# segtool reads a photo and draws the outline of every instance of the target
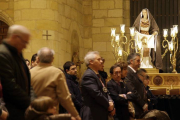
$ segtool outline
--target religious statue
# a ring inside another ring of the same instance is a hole
[[[77,51],[75,52],[74,52],[72,57],[72,61],[77,67],[77,78],[79,79],[81,76],[81,64],[85,63],[84,62],[79,60],[79,52]]]
[[[158,35],[159,31],[159,28],[155,20],[147,8],[143,9],[136,19],[133,25],[134,28],[135,26],[136,34],[137,36],[135,38],[142,36],[141,38],[142,46],[147,46],[145,47],[143,47],[142,50],[141,54],[143,57],[142,56],[141,68],[151,68],[156,67],[158,69],[162,69],[162,63],[161,52],[160,35]],[[147,42],[147,38],[150,42],[150,39],[153,39],[153,43],[152,44],[148,44]],[[146,47],[149,45],[154,47]],[[140,34],[137,34],[138,33]]]

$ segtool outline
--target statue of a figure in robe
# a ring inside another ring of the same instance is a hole
[[[141,67],[146,68],[151,68],[156,67],[158,69],[162,69],[162,65],[161,50],[160,35],[158,35],[159,33],[159,28],[155,20],[148,9],[144,8],[146,9],[143,9],[136,19],[133,25],[134,28],[135,26],[135,30],[140,33],[149,36],[147,35],[152,35],[152,36],[154,40],[154,48],[149,48],[143,47],[141,52],[143,56],[141,64]],[[146,42],[142,41],[142,44],[147,44]]]

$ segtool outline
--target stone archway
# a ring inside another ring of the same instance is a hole
[[[5,37],[6,39],[8,29],[9,27],[10,26],[14,24],[14,22],[10,16],[5,12],[1,10],[0,11],[0,44]]]
[[[6,24],[10,26],[14,24],[14,22],[10,16],[4,12],[5,11],[0,10],[0,21],[2,21],[6,23]]]

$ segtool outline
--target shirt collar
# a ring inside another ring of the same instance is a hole
[[[99,74],[99,72],[97,72],[91,68],[90,67],[88,67],[96,73],[94,74]]]
[[[136,73],[136,69],[135,71],[131,66],[128,65],[129,68],[135,73]]]

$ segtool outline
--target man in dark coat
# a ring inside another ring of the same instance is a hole
[[[125,82],[128,88],[132,93],[133,94],[137,96],[137,98],[132,101],[133,103],[133,105],[135,109],[135,117],[137,118],[141,117],[140,116],[143,112],[148,110],[148,106],[146,102],[146,92],[144,86],[142,82],[138,77],[136,72],[140,66],[140,54],[136,53],[130,53],[132,54],[128,55],[127,62],[128,62],[128,66],[127,70],[128,70],[127,76],[125,80]]]
[[[116,112],[115,120],[129,120],[130,118],[130,114],[128,108],[128,100],[130,100],[135,99],[133,98],[137,96],[133,96],[133,94],[129,91],[124,83],[121,79],[121,69],[119,65],[113,65],[110,69],[110,73],[112,78],[107,84],[108,91],[110,92],[110,95],[113,100],[115,104]]]
[[[142,68],[138,70],[137,73],[137,74],[139,78],[143,83],[146,91],[147,98],[146,102],[147,100],[148,106],[148,110],[152,110],[155,104],[157,104],[158,100],[157,102],[157,97],[153,95],[151,91],[148,89],[151,87],[148,86],[149,82],[149,77],[146,73],[148,72],[144,69]]]
[[[67,84],[72,97],[73,102],[78,112],[80,113],[80,111],[83,106],[83,102],[79,86],[79,83],[78,83],[76,75],[77,75],[77,70],[76,66],[73,62],[67,61],[69,62],[66,62],[63,66],[65,73]]]
[[[29,105],[30,103],[30,75],[29,70],[26,64],[22,55],[22,50],[25,48],[29,41],[30,37],[30,32],[25,27],[18,25],[14,25],[9,28],[8,33],[7,39],[0,45],[0,76],[3,89],[3,97],[6,104],[6,108],[8,109],[9,115],[8,120],[24,120],[24,115],[25,111]]]
[[[148,86],[149,82],[149,77],[146,73],[148,72],[144,69],[139,69],[137,72],[139,79],[142,80],[143,83],[146,91],[147,96],[148,110],[152,110],[154,106],[155,105],[156,105],[158,101],[157,102],[157,97],[153,95],[151,91],[148,89],[151,87]]]
[[[98,52],[97,51],[93,51],[87,53],[84,59],[86,64],[88,68],[83,75],[81,85],[82,95],[84,99],[84,104],[89,107],[92,115],[93,120],[108,120],[108,110],[110,114],[111,113],[112,117],[115,113],[114,106],[112,101],[108,101],[111,99],[109,98],[108,100],[108,90],[107,90],[105,82],[99,74],[98,71],[101,70],[102,70],[103,64],[102,65],[102,60]]]

